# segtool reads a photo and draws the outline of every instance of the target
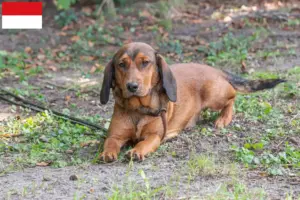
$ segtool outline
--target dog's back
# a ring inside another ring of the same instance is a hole
[[[216,127],[224,127],[232,120],[232,108],[236,94],[236,91],[241,92],[252,92],[275,87],[279,83],[284,82],[284,80],[278,79],[256,80],[247,80],[225,71],[222,71],[206,65],[191,63],[186,63],[184,64],[175,64],[170,66],[171,69],[177,81],[177,92],[178,94],[176,103],[171,103],[171,108],[172,112],[168,113],[169,124],[168,132],[174,133],[169,136],[176,135],[174,130],[181,130],[181,129],[194,126],[198,120],[202,109],[209,108],[215,111],[222,111],[221,116],[216,122]]]
[[[226,79],[226,75],[221,71],[217,69],[204,65],[192,63],[187,63],[183,64],[179,64],[171,65],[170,67],[177,81],[177,90],[178,94],[176,103],[171,103],[172,111],[168,113],[168,133],[167,135],[172,137],[176,135],[174,132],[177,130],[194,126],[199,119],[200,113],[203,108],[210,108],[214,110],[218,110],[222,109],[229,99],[234,98],[235,94],[235,90],[231,85]]]

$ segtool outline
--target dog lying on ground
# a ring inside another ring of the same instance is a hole
[[[175,64],[169,67],[163,57],[159,54],[150,46],[144,43],[138,43],[134,42],[123,46],[114,56],[105,69],[103,82],[100,97],[101,103],[106,104],[109,99],[110,89],[112,89],[115,100],[114,110],[109,129],[107,138],[104,145],[104,151],[99,155],[100,159],[106,162],[111,162],[116,160],[122,146],[128,142],[136,142],[136,146],[126,154],[130,157],[139,160],[143,160],[150,153],[155,151],[159,146],[161,142],[176,136],[183,128],[193,127],[199,119],[201,110],[207,108],[217,111],[221,111],[219,116],[215,122],[215,128],[222,128],[226,126],[231,122],[233,115],[233,107],[236,94],[237,91],[247,93],[274,87],[285,80],[280,79],[256,80],[247,80],[226,72],[204,65],[191,63],[179,64]]]

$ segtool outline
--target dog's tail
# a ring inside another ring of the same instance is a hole
[[[226,71],[222,71],[226,74],[226,78],[231,85],[238,91],[244,93],[248,93],[266,89],[274,88],[277,84],[284,82],[286,82],[286,80],[282,79],[274,79],[256,80],[249,80],[245,79]]]

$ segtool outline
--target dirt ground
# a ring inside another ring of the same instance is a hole
[[[53,63],[46,55],[47,50],[59,49],[63,50],[77,39],[71,37],[90,18],[80,18],[78,22],[64,29],[58,27],[53,17],[57,12],[50,9],[45,14],[42,30],[16,31],[0,30],[0,50],[11,52],[20,51],[30,47],[35,54],[34,58],[46,67],[43,73],[32,75],[27,82],[34,87],[33,92],[44,96],[43,104],[60,111],[66,107],[76,116],[89,116],[100,115],[103,119],[99,124],[104,125],[111,116],[114,100],[110,99],[108,105],[101,105],[99,98],[103,67],[114,52],[120,47],[119,42],[142,41],[152,45],[168,58],[168,62],[193,62],[204,63],[206,55],[199,48],[215,41],[230,32],[236,37],[249,36],[259,29],[264,28],[268,30],[268,35],[257,38],[258,42],[250,48],[246,63],[247,71],[264,71],[282,74],[296,66],[300,66],[300,23],[294,26],[286,23],[291,19],[300,21],[300,4],[289,0],[287,4],[275,2],[258,4],[253,1],[226,1],[219,5],[216,1],[189,1],[184,5],[168,12],[172,20],[172,30],[166,31],[160,28],[154,33],[152,28],[156,23],[151,21],[151,14],[146,12],[150,4],[137,3],[130,6],[143,14],[139,14],[147,19],[139,22],[134,11],[102,26],[114,32],[113,26],[121,23],[126,31],[113,35],[113,40],[93,46],[95,53],[99,48],[102,53],[91,60],[80,59],[78,62],[75,58],[85,54],[89,56],[89,52],[74,51],[68,60],[58,59]],[[234,144],[240,147],[248,137],[257,138],[257,134],[269,128],[264,124],[245,119],[243,114],[237,113],[230,127],[242,126],[242,129],[229,128],[225,135],[213,128],[213,121],[205,120],[195,128],[183,131],[181,136],[163,144],[158,151],[143,162],[128,163],[125,159],[109,164],[93,164],[91,161],[98,151],[99,145],[83,148],[81,157],[89,157],[90,161],[79,165],[56,168],[51,166],[41,167],[23,167],[0,175],[0,199],[107,199],[116,193],[116,188],[123,188],[119,192],[127,193],[130,188],[144,188],[148,180],[152,189],[164,187],[163,191],[152,199],[289,199],[300,198],[300,186],[299,167],[288,169],[289,173],[279,176],[269,176],[259,168],[248,168],[240,162],[236,163],[230,147]],[[211,155],[216,158],[218,169],[212,174],[197,175],[190,179],[191,171],[187,169],[187,164],[195,154]],[[11,105],[0,101],[0,121],[4,122],[11,116],[23,116],[20,108],[12,109]],[[0,79],[0,87],[26,89],[29,85],[22,85],[17,77],[6,75]],[[298,98],[290,99],[275,99],[280,95],[275,92],[270,101],[273,107],[286,104],[294,106],[297,117],[299,105]],[[221,67],[219,62],[216,66],[240,74],[244,64],[230,65],[226,62]],[[0,172],[9,166],[13,158],[7,154],[0,163]],[[161,45],[156,36],[160,34],[160,39],[168,38],[167,45]],[[213,132],[209,135],[196,134],[204,128]],[[138,21],[134,29],[130,29],[130,22],[134,20]],[[93,68],[95,60],[100,63],[95,73]],[[280,140],[269,146],[274,149],[279,146]],[[299,133],[297,134],[295,147],[299,148]],[[216,195],[225,184],[226,192]],[[235,184],[245,187],[238,193]],[[294,117],[286,114],[284,120],[289,121]],[[278,50],[278,55],[264,56]],[[146,181],[140,173],[141,169],[146,175]],[[45,54],[47,58],[38,58],[40,54]],[[178,47],[174,41],[181,42]],[[263,56],[257,56],[260,50]],[[69,105],[76,104],[76,109]],[[80,97],[76,94],[80,89]],[[75,10],[79,13],[84,11]],[[226,195],[231,192],[232,196]],[[235,197],[236,192],[240,195]],[[38,102],[37,98],[32,100]]]

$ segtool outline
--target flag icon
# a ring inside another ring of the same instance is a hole
[[[41,29],[42,27],[42,2],[3,2],[2,5],[2,28],[5,29]]]

